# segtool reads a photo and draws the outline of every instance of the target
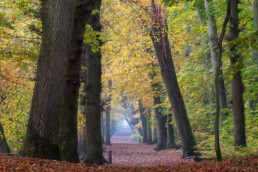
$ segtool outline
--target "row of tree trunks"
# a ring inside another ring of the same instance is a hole
[[[181,137],[183,148],[183,157],[194,155],[195,146],[196,144],[187,114],[183,99],[179,87],[176,75],[173,62],[167,34],[167,17],[166,9],[163,10],[164,14],[161,14],[161,6],[156,4],[154,0],[152,0],[152,10],[153,14],[152,19],[151,31],[150,35],[155,49],[156,55],[158,59],[161,72],[162,76],[171,105],[172,110],[175,117],[178,129]]]
[[[43,31],[42,40],[39,57],[35,84],[30,113],[26,135],[20,154],[24,156],[53,159],[61,159],[60,155],[58,138],[59,132],[60,116],[63,104],[64,90],[64,85],[68,59],[71,42],[73,28],[75,9],[75,0],[58,0],[52,1],[42,1],[42,27]]]
[[[78,0],[75,11],[74,24],[72,35],[71,47],[68,58],[68,64],[65,81],[63,107],[60,119],[59,146],[62,160],[65,160],[71,162],[79,162],[77,150],[77,122],[78,102],[80,83],[81,61],[83,46],[83,40],[85,31],[85,27],[91,14],[94,4],[94,0]]]

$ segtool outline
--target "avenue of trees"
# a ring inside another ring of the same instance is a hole
[[[257,153],[258,107],[258,0],[200,0],[186,1],[166,0],[162,1],[154,0],[43,0],[0,1],[0,37],[1,41],[0,54],[0,153],[14,152],[23,156],[79,162],[79,155],[84,157],[84,163],[93,164],[102,164],[107,163],[103,155],[102,144],[111,145],[110,137],[118,130],[123,120],[127,122],[135,136],[140,137],[139,141],[148,144],[157,144],[155,150],[170,149],[182,149],[182,158],[194,156],[216,157],[219,162],[223,158]]]

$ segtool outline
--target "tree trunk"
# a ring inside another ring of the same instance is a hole
[[[237,42],[232,42],[232,45],[230,49],[232,56],[230,57],[230,61],[233,72],[233,77],[231,82],[232,86],[232,105],[234,121],[234,144],[236,147],[241,146],[246,146],[245,125],[244,104],[243,100],[243,96],[244,86],[242,80],[241,71],[243,60],[239,55],[237,52]],[[229,36],[228,34],[229,41],[233,41],[238,38],[239,34],[239,27],[238,10],[239,12],[238,5],[238,0],[231,0],[230,20],[229,21]]]
[[[147,143],[148,145],[152,144],[152,135],[151,124],[150,117],[151,119],[151,114],[150,111],[147,115],[146,119],[147,117],[146,122],[147,120]]]
[[[212,63],[213,69],[213,73],[215,77],[216,66],[218,62],[218,60],[217,60],[219,55],[218,46],[219,48],[218,42],[218,38],[217,27],[215,17],[213,14],[214,10],[213,5],[213,1],[211,0],[205,0],[205,7],[208,15],[208,19],[207,21],[208,25],[210,49]],[[224,109],[227,108],[227,102],[225,84],[224,86],[223,72],[222,68],[220,65],[219,78],[219,82],[218,80],[219,88],[219,93],[220,105],[220,109]],[[228,115],[228,113],[223,113],[223,115],[224,117]]]
[[[257,36],[258,28],[258,0],[254,0],[253,5],[254,16],[255,30]],[[258,52],[256,47],[256,50],[253,50],[252,55],[253,60],[256,61],[257,67],[258,65]],[[257,48],[258,41],[258,38],[256,37],[255,42]]]
[[[174,147],[176,146],[175,143],[174,129],[172,123],[172,114],[168,114],[167,117],[167,136],[168,134],[167,139],[167,145],[170,147]]]
[[[80,83],[81,62],[82,50],[85,27],[87,23],[94,5],[94,0],[79,0],[75,10],[74,22],[70,52],[68,58],[68,66],[66,74],[65,82],[63,108],[61,115],[60,122],[60,128],[59,137],[60,145],[59,147],[62,160],[65,160],[71,162],[79,162],[77,150],[77,122],[78,102]]]
[[[101,132],[102,140],[102,144],[106,143],[105,142],[105,132],[106,134],[105,129],[105,118],[103,112],[101,112]]]
[[[147,119],[146,115],[147,116],[145,112],[145,109],[142,104],[141,100],[139,100],[139,106],[140,116],[142,124],[143,134],[143,141],[141,142],[146,143],[147,143]]]
[[[254,0],[253,4],[254,18],[254,24],[255,24],[254,26],[255,30],[257,36],[258,34],[258,0]],[[258,49],[257,51],[258,43],[258,39],[256,35],[255,40],[255,47],[252,52],[252,59],[254,63],[258,66]],[[251,100],[250,101],[250,107],[252,111],[252,114],[254,115],[256,114],[255,110],[256,112],[256,106],[258,99],[258,93],[255,93],[255,97]],[[255,77],[255,78],[254,82],[258,83],[258,77]],[[251,90],[251,94],[253,91],[254,90]]]
[[[85,157],[87,152],[87,131],[85,126],[83,129],[83,139],[82,143],[83,141],[82,150],[82,156]]]
[[[111,108],[111,104],[109,104],[106,108],[106,145],[111,145],[110,138],[111,137],[110,134],[110,129],[111,131],[110,124],[110,116]],[[109,89],[113,88],[112,87],[112,81],[110,80],[109,79],[108,84]],[[109,101],[111,101],[111,95],[109,95]]]
[[[157,144],[158,140],[158,135],[157,128],[156,119],[155,122],[154,121],[152,126],[153,128],[153,144]],[[155,115],[154,114],[154,116],[155,116]]]
[[[4,154],[5,153],[10,153],[11,152],[5,137],[4,130],[1,123],[0,124],[0,153]]]
[[[151,28],[151,36],[152,40],[159,63],[163,80],[165,85],[166,89],[176,121],[181,138],[183,147],[183,157],[190,156],[194,154],[194,148],[196,144],[192,131],[183,99],[179,87],[175,71],[173,62],[167,34],[166,10],[164,8],[164,13],[163,18],[161,14],[161,9],[160,5],[155,4],[154,0],[152,0],[153,20]]]
[[[219,127],[220,109],[221,111],[220,104],[220,99],[219,94],[220,96],[219,86],[219,82],[222,58],[222,45],[224,37],[226,31],[226,27],[229,20],[230,14],[230,0],[228,0],[227,7],[227,12],[225,20],[224,19],[222,30],[220,36],[218,40],[218,56],[216,60],[219,63],[216,63],[215,73],[214,78],[215,84],[215,88],[216,106],[216,110],[215,127],[215,149],[216,153],[217,161],[222,161],[221,151],[220,148]]]
[[[53,1],[47,0],[49,1],[42,1],[43,35],[38,63],[37,74],[34,91],[26,136],[20,154],[24,156],[53,159],[61,159],[58,143],[59,125],[59,121],[63,102],[64,86],[69,50],[71,43],[71,38],[72,34],[75,9],[75,0],[57,0]]]
[[[162,108],[162,104],[161,100],[160,95],[154,95],[154,104],[153,102],[155,109],[155,116],[157,127],[158,138],[157,139],[157,147],[156,149],[157,151],[162,150],[166,148],[167,137],[166,122],[167,117],[162,114],[163,109]],[[154,83],[153,85],[152,83],[152,88],[153,92],[157,92],[158,94],[162,91],[161,90],[160,86],[161,87],[159,83]]]
[[[102,150],[101,126],[101,112],[100,105],[101,83],[101,53],[99,48],[96,52],[92,52],[92,48],[90,45],[86,45],[87,61],[87,71],[86,94],[86,106],[85,113],[86,119],[87,141],[87,151],[84,163],[91,164],[97,164],[99,165],[104,163],[105,161]],[[101,4],[101,0],[97,0],[95,3],[94,9],[99,11],[91,15],[89,22],[94,31],[101,32],[100,15],[99,13]],[[101,42],[99,39],[99,46],[101,46]],[[96,36],[99,38],[99,35]]]

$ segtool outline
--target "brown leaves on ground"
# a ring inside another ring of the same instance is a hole
[[[95,166],[97,165],[92,166],[78,163],[70,163],[62,161],[48,160],[39,159],[33,158],[27,158],[16,156],[0,155],[0,171],[26,171],[58,172],[62,171],[67,172],[88,171],[93,172],[97,171],[110,172],[144,171],[148,172],[151,171],[176,171],[174,172],[183,171],[193,171],[191,172],[200,171],[208,172],[213,171],[248,171],[253,172],[258,171],[258,156],[253,156],[241,159],[227,160],[220,162],[212,161],[194,162],[192,158],[190,159],[181,159],[181,156],[179,152],[174,150],[166,150],[157,152],[152,149],[156,146],[155,145],[135,144],[114,144],[111,146],[105,146],[108,150],[112,150],[113,154],[113,164],[111,165]]]

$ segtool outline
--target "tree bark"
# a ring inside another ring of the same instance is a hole
[[[142,124],[143,134],[143,141],[141,142],[146,143],[147,143],[147,119],[146,115],[147,116],[145,112],[145,109],[142,104],[141,100],[139,100],[139,106],[140,116]]]
[[[219,47],[218,42],[219,44],[217,29],[216,20],[214,15],[213,14],[214,10],[213,5],[213,1],[211,0],[205,0],[205,6],[208,16],[208,20],[207,20],[209,35],[210,50],[214,77],[215,75],[216,68],[218,61],[219,52],[218,49]],[[221,67],[222,65],[220,66],[219,77],[219,82],[218,80],[219,88],[219,93],[220,105],[220,109],[224,109],[227,108],[227,104],[226,91],[224,83],[223,75],[223,71]],[[224,117],[228,115],[228,113],[223,113],[223,115]]]
[[[153,20],[151,27],[151,36],[152,40],[159,63],[160,68],[162,76],[166,89],[176,121],[181,138],[183,147],[183,157],[194,155],[194,152],[196,143],[192,131],[183,99],[179,87],[175,71],[169,44],[167,32],[166,14],[166,10],[164,8],[164,13],[163,18],[161,14],[161,9],[160,5],[156,5],[154,0],[152,0]]]
[[[84,163],[89,164],[95,164],[102,165],[105,161],[102,150],[101,126],[101,112],[100,105],[101,83],[101,52],[99,48],[96,52],[92,52],[92,48],[90,45],[86,45],[87,61],[87,71],[86,94],[86,106],[85,113],[86,119],[87,141],[87,151]],[[91,15],[89,22],[94,31],[101,32],[100,15],[99,13],[101,4],[101,0],[97,0],[95,3],[94,9],[99,11],[96,13]],[[99,39],[99,46],[101,46],[101,42]],[[97,34],[97,39],[99,37]]]
[[[255,30],[257,36],[258,28],[258,0],[254,0],[253,5],[254,16]],[[252,55],[253,60],[256,61],[257,67],[258,65],[258,52],[256,47],[256,50],[253,50]],[[258,41],[258,38],[256,37],[255,42],[257,48]]]
[[[65,82],[63,108],[61,115],[60,122],[60,126],[59,139],[60,145],[59,147],[62,160],[65,160],[71,162],[79,162],[77,150],[77,120],[78,106],[78,102],[80,83],[81,61],[83,41],[85,29],[85,27],[91,14],[94,4],[94,0],[77,0],[78,4],[76,6],[74,19],[72,36],[70,52],[68,58],[68,66],[66,74]]]
[[[0,124],[0,153],[4,154],[5,153],[10,153],[11,152],[5,137],[4,130],[1,123]]]
[[[167,143],[168,147],[174,147],[176,146],[175,143],[174,128],[172,124],[172,114],[168,114],[167,117],[167,136],[168,134],[167,139]]]
[[[231,8],[230,12],[229,29],[229,33],[228,37],[230,42],[232,45],[230,49],[230,50],[232,54],[230,58],[231,67],[233,71],[233,77],[231,82],[232,86],[232,105],[234,121],[234,144],[236,147],[241,146],[246,146],[245,125],[244,104],[243,100],[243,96],[244,86],[242,80],[241,71],[243,60],[239,55],[237,51],[237,42],[233,42],[238,38],[239,34],[239,26],[238,11],[239,13],[238,4],[238,0],[231,0],[230,8]]]
[[[101,129],[102,143],[103,145],[105,142],[105,132],[106,134],[105,129],[105,119],[104,114],[105,113],[101,112]]]
[[[111,104],[109,104],[106,108],[106,145],[111,145],[110,138],[111,137],[110,132],[111,128],[110,127],[110,116],[111,108]],[[109,79],[108,84],[109,89],[113,88],[112,87],[112,81],[110,80]],[[109,101],[111,101],[111,95],[109,95]]]
[[[230,0],[228,0],[227,7],[227,13],[225,19],[223,23],[222,30],[220,36],[218,40],[218,58],[216,59],[218,63],[216,63],[216,68],[214,77],[215,85],[215,89],[216,105],[216,109],[215,128],[215,149],[216,153],[217,161],[222,161],[221,151],[220,148],[219,127],[220,109],[221,111],[220,105],[220,101],[219,94],[220,96],[219,89],[219,81],[222,58],[222,45],[224,37],[226,31],[226,27],[229,20],[230,14]]]
[[[38,63],[37,74],[29,119],[26,136],[20,154],[24,156],[53,159],[61,159],[58,143],[59,125],[59,120],[62,108],[63,100],[65,76],[66,74],[68,57],[72,34],[75,9],[75,0],[57,0],[53,1],[48,0],[46,1],[42,1],[43,25],[43,35]]]
[[[155,95],[152,97],[154,98],[154,102],[153,102],[155,109],[155,116],[157,127],[157,147],[156,149],[157,151],[162,150],[166,148],[167,136],[166,122],[167,117],[166,116],[162,114],[163,109],[161,105],[162,105],[162,101],[161,100],[160,95]],[[161,92],[161,87],[159,83],[153,83],[152,86],[152,91],[154,92],[158,92],[158,94]],[[153,80],[153,77],[152,78]]]
[[[151,120],[150,122],[151,114],[149,110],[149,114],[148,112],[146,119],[147,117],[146,122],[147,120],[147,143],[148,145],[152,144],[152,133],[151,124]]]

